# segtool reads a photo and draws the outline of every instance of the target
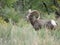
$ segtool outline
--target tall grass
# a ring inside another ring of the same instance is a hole
[[[50,31],[44,28],[39,30],[40,31],[35,31],[31,25],[31,24],[26,21],[27,20],[21,19],[19,23],[17,25],[13,25],[11,22],[6,24],[0,24],[0,45],[60,45],[60,33],[59,29],[57,29],[54,31],[52,31],[54,30]]]

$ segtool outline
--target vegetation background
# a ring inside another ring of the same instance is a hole
[[[55,18],[55,14],[56,16],[55,12],[57,9],[60,13],[60,0],[0,0],[0,45],[60,45],[60,20],[59,19],[57,20]],[[35,31],[29,22],[27,22],[26,17],[26,13],[28,9],[31,9],[40,11],[41,15],[40,16],[45,19],[53,19],[57,21],[58,23],[59,26],[58,27],[56,30],[52,30],[50,31],[48,30],[47,32],[45,28],[38,30],[40,31]]]

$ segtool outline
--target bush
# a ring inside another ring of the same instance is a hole
[[[3,19],[9,18],[7,19],[12,19],[12,21],[17,22],[19,21],[20,17],[19,12],[17,10],[16,12],[14,8],[10,8],[6,7],[2,9],[1,10]]]

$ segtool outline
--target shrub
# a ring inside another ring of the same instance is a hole
[[[13,20],[11,21],[18,22],[20,18],[19,12],[17,10],[16,12],[14,8],[10,8],[6,7],[3,9],[1,9],[3,19],[4,19],[8,18],[9,20],[9,18]]]

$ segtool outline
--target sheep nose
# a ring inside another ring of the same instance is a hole
[[[29,16],[26,16],[26,19],[29,20]]]

